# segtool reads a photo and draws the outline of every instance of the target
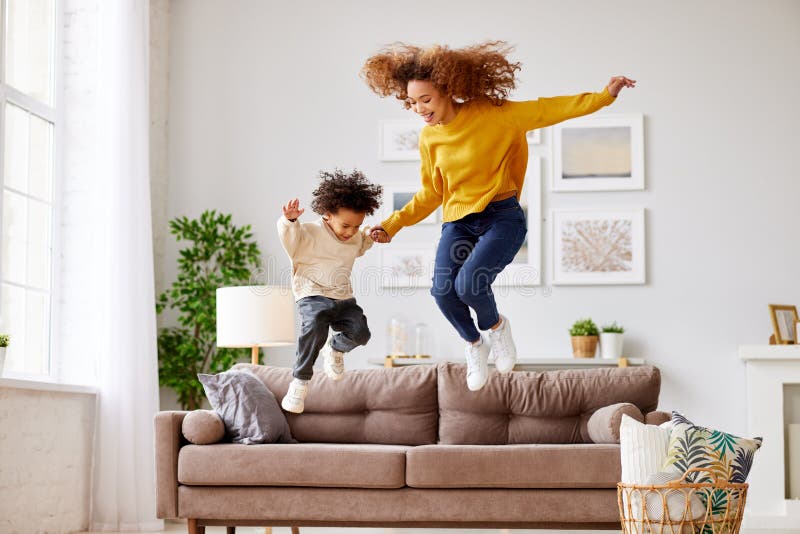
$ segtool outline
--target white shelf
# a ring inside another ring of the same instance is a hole
[[[749,360],[800,360],[800,345],[744,345],[739,347],[739,358],[746,361]]]
[[[614,359],[592,358],[522,358],[517,360],[515,368],[519,370],[538,369],[572,369],[589,368],[618,367],[618,360]],[[402,358],[394,360],[394,367],[414,365],[426,365],[451,362],[456,363],[464,363],[464,360],[432,359]],[[628,366],[635,366],[645,365],[645,360],[641,358],[628,358]],[[374,365],[384,366],[384,358],[368,358],[367,363]]]

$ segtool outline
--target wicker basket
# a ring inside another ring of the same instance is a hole
[[[680,479],[661,485],[618,484],[618,503],[623,534],[738,534],[741,526],[748,484],[744,483],[730,483],[706,469],[691,468]],[[686,482],[687,475],[699,471],[705,471],[712,474],[713,482],[695,483]]]

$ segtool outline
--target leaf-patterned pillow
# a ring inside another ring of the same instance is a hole
[[[679,413],[672,411],[672,425],[667,457],[662,467],[663,471],[677,471],[684,474],[689,468],[700,468],[709,469],[717,476],[733,483],[744,483],[752,466],[754,455],[764,440],[760,437],[749,439],[695,425]],[[704,472],[693,472],[687,478],[687,482],[704,482],[713,480],[712,474]]]

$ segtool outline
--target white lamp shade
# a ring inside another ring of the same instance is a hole
[[[217,346],[234,348],[243,347],[292,345],[296,340],[295,336],[294,299],[290,289],[278,286],[237,286],[216,289]]]

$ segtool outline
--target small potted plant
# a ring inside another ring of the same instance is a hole
[[[598,341],[598,329],[595,323],[589,318],[576,321],[573,325],[570,330],[573,352],[574,356],[580,358],[593,358],[596,352]]]
[[[617,325],[616,321],[609,325],[604,325],[601,330],[600,337],[600,341],[601,357],[609,359],[618,359],[622,357],[624,327]]]
[[[10,337],[8,334],[0,334],[0,376],[2,376],[2,372],[3,370],[6,352],[9,343]]]

